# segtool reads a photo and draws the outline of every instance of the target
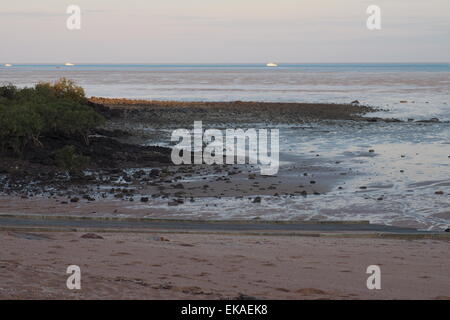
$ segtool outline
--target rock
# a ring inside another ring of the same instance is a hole
[[[72,199],[71,197],[70,202],[75,203],[79,202],[80,199],[76,197],[73,198]]]
[[[253,203],[261,203],[261,199],[262,201],[261,197],[256,197],[255,199],[254,197]]]
[[[316,181],[310,181],[310,184],[316,184]]]
[[[154,169],[150,170],[149,176],[152,177],[159,177],[161,174],[161,170],[157,169]]]
[[[88,233],[83,235],[82,234],[81,238],[86,239],[105,239],[101,236],[93,233]]]
[[[184,200],[180,199],[175,199],[175,200],[168,202],[168,206],[177,206],[181,204],[184,204]]]
[[[249,174],[248,177],[248,179],[253,179],[251,180],[256,179],[256,174]]]
[[[88,195],[84,195],[82,198],[88,201],[95,201],[95,198],[92,197]]]
[[[450,228],[448,228],[443,231],[445,232],[450,232]]]
[[[234,300],[261,300],[258,298],[253,296],[249,296],[242,293],[239,293],[237,297],[234,298]]]
[[[390,123],[397,123],[402,122],[402,120],[394,118],[389,118],[391,119],[383,119],[385,122]]]
[[[183,197],[186,193],[183,191],[179,191],[177,192],[176,193],[175,191],[174,196],[179,198]]]
[[[357,100],[355,100],[350,103],[353,105],[358,105],[361,103]]]
[[[141,197],[140,200],[142,202],[148,202],[149,200],[149,198],[147,197]]]
[[[444,195],[444,192],[442,191],[436,191],[435,194],[438,195]]]
[[[441,121],[437,118],[432,118],[428,120],[419,120],[415,122],[419,123],[438,123]]]

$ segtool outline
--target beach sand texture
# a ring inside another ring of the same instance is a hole
[[[61,233],[30,233],[2,231],[0,237],[2,245],[0,265],[0,299],[232,299],[244,295],[264,299],[450,299],[450,260],[447,241],[423,240],[353,239],[331,238],[180,234],[132,234],[98,233],[104,239],[84,239],[82,233],[73,232]],[[66,267],[74,264],[80,266],[82,274],[82,290],[74,291],[66,289]],[[366,268],[370,265],[379,265],[382,273],[382,290],[368,290]]]

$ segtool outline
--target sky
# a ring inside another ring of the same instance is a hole
[[[289,62],[295,63],[326,62],[450,62],[450,0],[444,0],[253,0],[27,0],[2,0],[0,7],[0,63],[60,63],[64,62],[83,63],[238,63]],[[69,5],[78,5],[81,9],[81,30],[67,30],[66,21],[70,16],[65,12]],[[381,8],[381,30],[368,30],[366,23],[369,16],[366,12],[367,7],[374,4]]]

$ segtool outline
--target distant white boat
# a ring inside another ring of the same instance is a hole
[[[3,65],[6,67],[12,67],[13,65],[8,63]]]
[[[65,63],[65,66],[75,66],[75,64],[71,63]]]
[[[271,62],[269,63],[267,63],[266,66],[269,67],[278,67],[278,64]]]

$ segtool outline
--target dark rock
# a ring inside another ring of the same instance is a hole
[[[441,121],[437,118],[432,118],[428,120],[419,120],[415,122],[419,123],[438,123]]]
[[[259,298],[252,296],[246,295],[242,293],[239,293],[238,296],[233,299],[234,300],[259,300]]]
[[[92,201],[91,202],[95,201],[95,198],[92,197],[88,195],[83,195],[83,197],[82,198],[88,201]]]
[[[152,169],[149,174],[151,178],[152,177],[159,177],[161,173],[161,170],[157,169]]]
[[[262,200],[261,197],[256,197],[255,199],[254,197],[253,203],[261,203]]]
[[[184,203],[184,200],[180,199],[175,199],[175,200],[168,202],[168,206],[177,206]]]
[[[86,239],[105,239],[101,236],[93,233],[88,233],[83,235],[82,234],[81,238]]]

